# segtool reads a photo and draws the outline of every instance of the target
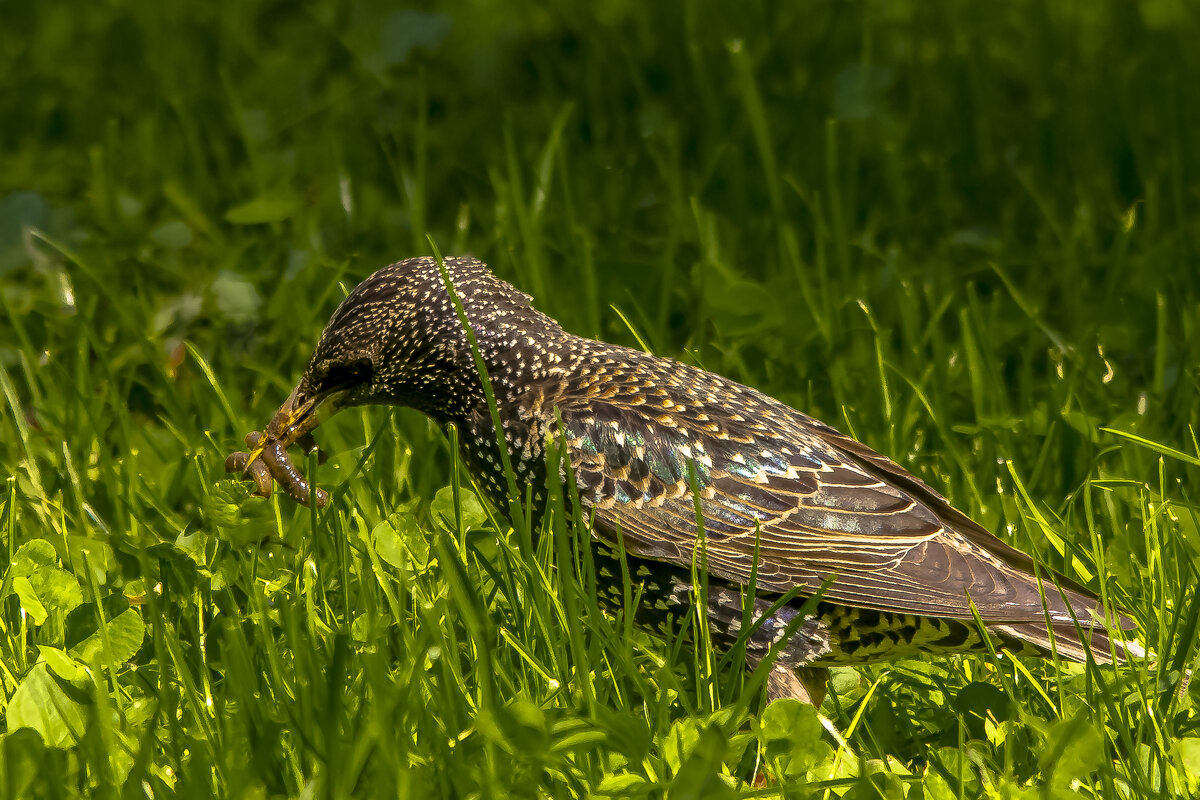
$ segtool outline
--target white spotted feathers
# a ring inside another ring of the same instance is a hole
[[[381,402],[415,407],[442,423],[456,423],[466,461],[495,501],[506,497],[501,440],[520,483],[544,488],[546,437],[563,438],[586,517],[594,516],[596,537],[613,543],[619,526],[627,552],[644,560],[659,592],[646,600],[649,613],[675,613],[691,603],[690,570],[698,536],[695,492],[699,498],[710,584],[709,617],[714,632],[737,634],[742,612],[739,591],[754,571],[763,606],[796,587],[813,593],[828,582],[821,613],[797,632],[795,663],[845,663],[924,650],[938,652],[979,648],[974,612],[1002,642],[1027,642],[1043,652],[1048,644],[1047,614],[1060,655],[1081,660],[1087,656],[1073,619],[1078,619],[1097,661],[1110,661],[1110,640],[1098,623],[1105,615],[1094,593],[1061,577],[1041,591],[1029,557],[1005,544],[948,504],[936,491],[872,449],[752,388],[682,363],[570,334],[531,305],[531,298],[499,279],[475,258],[448,258],[444,263],[478,345],[496,401],[503,430],[495,431],[468,338],[434,259],[415,258],[385,267],[356,287],[328,322],[297,391],[302,399],[339,389],[340,406]],[[784,608],[760,631],[782,631],[795,611]]]

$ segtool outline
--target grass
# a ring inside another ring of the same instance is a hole
[[[10,8],[0,29],[0,167],[0,541],[10,557],[0,582],[0,797],[512,796],[961,798],[1190,796],[1200,789],[1200,735],[1189,678],[1197,653],[1200,278],[1195,184],[1200,77],[1194,13],[1171,0],[1032,3],[580,4],[450,2],[433,12],[372,2],[157,4],[39,3]],[[428,235],[447,253],[476,253],[572,331],[675,356],[760,388],[857,436],[924,478],[992,531],[1131,610],[1157,660],[1120,669],[984,657],[907,661],[839,672],[822,715],[785,701],[767,707],[741,671],[684,635],[655,640],[596,609],[587,537],[560,512],[540,535],[519,518],[514,528],[476,500],[444,434],[417,413],[380,409],[346,412],[317,431],[332,460],[314,471],[334,497],[327,512],[247,499],[220,462],[285,399],[340,294],[381,264],[429,251]]]

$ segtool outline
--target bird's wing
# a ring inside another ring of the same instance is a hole
[[[672,401],[668,392],[614,393],[560,404],[562,423],[582,503],[595,514],[598,535],[614,539],[618,526],[629,553],[684,565],[692,564],[698,527],[692,486],[699,486],[708,572],[732,581],[748,583],[757,535],[759,556],[756,584],[760,590],[783,593],[800,584],[815,591],[834,575],[825,597],[831,601],[904,613],[972,619],[972,601],[985,622],[1044,621],[1042,597],[1028,557],[1012,549],[952,508],[936,492],[878,453],[775,401],[739,386],[756,403],[770,403],[769,426],[715,404]],[[1099,603],[1086,589],[1068,583],[1066,595],[1083,625]],[[1071,620],[1055,584],[1047,580],[1044,595],[1053,620]]]

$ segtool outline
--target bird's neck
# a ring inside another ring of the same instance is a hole
[[[534,388],[571,374],[576,368],[582,339],[564,331],[551,318],[538,314],[540,325],[531,325],[531,320],[525,319],[518,324],[501,322],[476,332],[479,352],[487,369],[488,377],[498,405],[503,406],[516,403]],[[474,402],[486,401],[478,396]]]
[[[506,458],[512,465],[519,481],[544,486],[544,438],[554,415],[553,406],[558,388],[578,369],[583,340],[564,332],[556,324],[552,330],[531,330],[527,324],[516,330],[499,325],[475,331],[480,354],[487,369],[488,379],[496,405],[501,430],[498,431],[471,354],[469,391],[457,395],[462,401],[443,422],[454,422],[460,430],[459,441],[466,463],[495,502],[508,495],[502,465]]]

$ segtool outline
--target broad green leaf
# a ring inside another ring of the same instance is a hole
[[[969,683],[957,692],[953,702],[953,707],[960,712],[972,739],[989,739],[988,731],[994,729],[992,718],[997,722],[1005,722],[1013,717],[1013,706],[1011,698],[998,687],[990,683],[977,681]]]
[[[649,793],[650,787],[645,778],[634,773],[623,773],[614,775],[609,775],[603,778],[595,791],[596,796],[629,797],[643,795]]]
[[[662,746],[664,758],[673,775],[677,774],[699,740],[701,722],[694,718],[683,718],[673,724]]]
[[[438,490],[431,504],[431,515],[436,522],[442,525],[448,530],[453,530],[455,526],[455,508],[452,487],[447,486]],[[487,521],[487,516],[480,501],[472,491],[461,489],[460,494],[463,529],[466,530],[483,525]]]
[[[35,624],[39,626],[45,622],[48,613],[45,607],[41,602],[36,591],[27,577],[19,576],[12,581],[13,590],[17,595],[22,608]]]
[[[69,651],[74,648],[98,630],[99,618],[94,604],[89,603],[78,607],[68,614],[64,628],[64,647]],[[104,618],[110,620],[114,619],[130,607],[129,600],[123,594],[115,593],[102,598]]]
[[[46,567],[36,572],[28,577],[29,582],[36,591],[39,598],[48,609],[68,613],[83,602],[82,590],[78,580],[74,575],[57,567]]]
[[[72,658],[62,649],[43,645],[39,645],[38,650],[50,670],[61,679],[77,684],[86,679],[86,672],[83,666]]]
[[[57,566],[58,558],[54,547],[49,541],[42,539],[34,539],[23,544],[18,548],[12,559],[9,573],[10,577],[22,576],[27,577],[41,569],[51,566]]]
[[[71,574],[58,566],[58,557],[53,545],[45,539],[37,539],[24,543],[13,556],[9,575],[13,579],[15,591],[18,578],[28,579],[22,585],[26,594],[22,599],[22,604],[40,626],[45,620],[45,612],[56,609],[65,613],[82,603],[82,592],[77,579]],[[26,599],[43,607],[43,612],[39,619],[33,608],[25,606]]]
[[[214,525],[224,527],[237,527],[245,522],[242,512],[242,506],[251,498],[252,482],[233,479],[221,479],[214,483],[204,499],[203,509],[206,520]]]
[[[954,704],[955,708],[962,712],[972,713],[982,717],[990,714],[1000,721],[1011,719],[1013,711],[1011,698],[998,687],[993,684],[979,681],[968,684],[958,691]]]
[[[727,779],[722,773],[723,760],[728,744],[726,737],[717,725],[709,724],[699,731],[685,759],[677,771],[666,795],[673,800],[733,798],[735,794]]]
[[[833,754],[832,748],[824,739],[824,729],[817,712],[811,705],[792,699],[782,699],[770,704],[763,713],[760,723],[760,729],[768,759],[778,762],[788,775],[803,775],[831,759]]]
[[[411,511],[405,510],[390,514],[386,521],[380,523],[371,530],[370,539],[380,558],[386,563],[408,574],[419,574],[425,572],[436,561],[430,557],[429,538]]]
[[[139,612],[135,608],[130,608],[107,622],[106,631],[112,652],[106,655],[100,632],[96,632],[70,650],[70,653],[84,663],[101,663],[110,654],[115,667],[121,667],[137,653],[143,642],[145,631],[145,625]]]
[[[468,531],[465,537],[467,550],[483,561],[493,564],[496,564],[499,553],[499,538],[495,531],[485,528],[475,528]]]
[[[388,519],[376,525],[371,531],[370,538],[376,552],[382,561],[400,570],[407,570],[409,562],[401,537]]]
[[[832,702],[835,695],[843,706],[847,706],[855,702],[865,695],[868,687],[864,682],[858,670],[853,667],[833,667],[830,671],[830,692],[826,702]]]
[[[65,693],[50,672],[45,662],[38,662],[23,679],[13,695],[6,712],[9,732],[21,728],[29,728],[37,731],[49,747],[66,747],[76,742],[83,731],[85,719],[81,707]]]
[[[229,479],[215,482],[204,498],[204,521],[216,529],[217,536],[239,549],[260,546],[277,534],[274,512],[270,503],[263,503],[262,499],[251,497],[252,482]],[[204,565],[208,556],[205,551],[208,546],[208,538],[202,528],[189,536],[182,535],[174,542],[183,551],[189,554],[197,565]]]

